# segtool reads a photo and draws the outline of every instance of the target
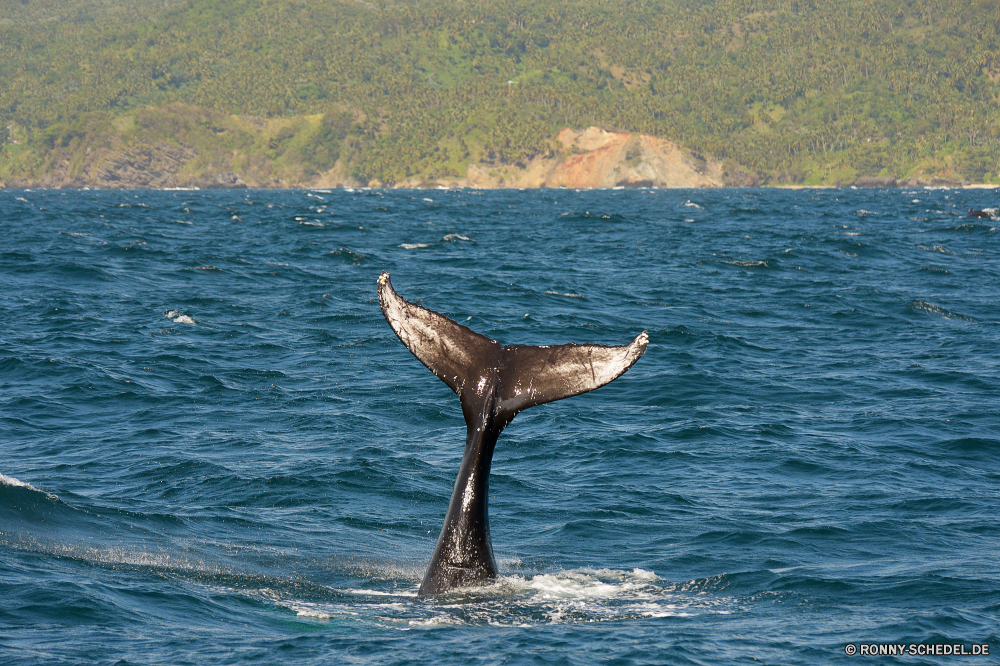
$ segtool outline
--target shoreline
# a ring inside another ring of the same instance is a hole
[[[339,158],[308,173],[290,167],[279,173],[254,162],[251,150],[209,163],[194,148],[164,143],[153,146],[97,150],[78,165],[68,153],[50,164],[45,174],[0,177],[0,189],[101,189],[187,191],[219,189],[407,189],[418,190],[455,189],[499,190],[550,189],[610,190],[629,189],[742,189],[749,188],[792,189],[891,189],[895,188],[996,189],[1000,184],[971,182],[951,169],[926,174],[927,165],[904,177],[860,175],[845,166],[837,172],[814,173],[807,182],[815,183],[821,178],[828,179],[822,184],[771,182],[740,166],[692,150],[670,140],[646,134],[609,131],[596,125],[580,129],[564,128],[550,141],[548,149],[520,162],[482,161],[482,155],[452,167],[448,176],[415,175],[386,182],[368,174],[358,177],[350,175],[350,167]]]
[[[7,186],[0,182],[0,191],[15,192],[49,191],[78,192],[91,191],[122,192],[145,191],[174,192],[268,191],[365,191],[386,190],[401,191],[406,190],[423,192],[461,190],[479,191],[542,190],[565,191],[607,191],[642,190],[653,191],[728,190],[894,190],[1000,190],[1000,184],[979,183],[940,185],[910,185],[904,184],[878,187],[850,185],[809,185],[789,184],[742,186],[725,185],[705,187],[671,187],[653,186],[629,187],[625,186],[601,187],[538,186],[534,187],[490,187],[463,184],[445,185],[371,185],[347,186],[301,185],[282,187],[143,187],[121,187],[117,188],[85,187]]]

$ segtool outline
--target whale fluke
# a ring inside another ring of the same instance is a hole
[[[488,483],[490,467],[497,438],[518,412],[527,408],[590,391],[614,380],[628,370],[644,352],[649,338],[644,330],[629,345],[617,346],[570,344],[547,346],[503,345],[431,310],[403,300],[393,289],[387,271],[378,277],[378,294],[384,317],[405,346],[458,395],[467,427],[466,447],[446,518],[427,572],[418,594],[436,594],[455,588],[487,583],[497,576],[489,533],[488,512]]]

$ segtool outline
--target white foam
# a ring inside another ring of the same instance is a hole
[[[551,599],[555,598],[568,599],[590,598],[594,597],[607,598],[621,596],[631,585],[625,587],[596,580],[579,577],[568,578],[564,576],[541,574],[523,582],[521,586],[539,592],[541,597]]]
[[[556,295],[573,298],[584,298],[584,296],[579,294],[558,292],[556,291],[546,291],[545,294]]]
[[[522,579],[516,576],[505,580],[517,588],[537,591],[544,598],[578,599],[609,598],[638,595],[644,597],[650,596],[640,592],[651,583],[661,580],[655,573],[635,568],[632,573],[605,569],[601,570],[588,570],[566,571],[553,574],[540,574],[528,579]]]
[[[638,568],[634,568],[632,572],[632,576],[639,580],[652,581],[661,581],[660,577],[654,572],[645,570]]]
[[[377,625],[387,629],[406,630],[444,626],[479,626],[528,627],[543,624],[571,624],[662,617],[685,617],[707,614],[728,614],[739,610],[742,606],[736,598],[718,596],[701,588],[691,589],[665,581],[653,572],[637,568],[630,571],[606,569],[582,569],[540,574],[528,578],[518,575],[502,576],[495,585],[454,591],[442,596],[417,597],[415,571],[405,576],[414,586],[401,589],[328,588],[338,600],[320,601],[298,598],[294,591],[282,584],[247,588],[237,586],[211,587],[258,600],[290,611],[298,617],[321,621],[353,621]],[[398,577],[400,571],[380,567],[375,578]],[[131,560],[139,564],[148,556],[144,553],[133,553]],[[169,559],[157,563],[175,570],[177,565]],[[154,562],[159,554],[150,553]]]
[[[166,317],[176,323],[180,323],[192,325],[196,325],[196,322],[190,316],[179,313],[177,310],[172,310],[165,313]]]
[[[407,596],[416,597],[417,595],[416,591],[406,592],[392,592],[364,589],[356,589],[348,588],[339,591],[349,594],[372,596],[385,596],[390,597]]]
[[[0,473],[0,485],[6,485],[12,487],[19,487],[44,494],[51,500],[58,500],[58,497],[54,494],[43,491],[27,483],[13,477],[6,476]]]
[[[443,241],[453,241],[455,240],[470,241],[471,239],[465,236],[457,234],[449,234],[443,237]]]
[[[415,627],[425,627],[448,626],[453,626],[465,624],[458,618],[445,615],[441,615],[429,618],[416,620],[409,620],[408,625]]]
[[[753,267],[764,266],[768,266],[767,262],[763,260],[753,261],[747,261],[736,260],[732,261],[723,261],[723,263],[730,265],[748,268]]]
[[[0,484],[16,487],[22,487],[26,488],[40,492],[37,488],[35,488],[29,484],[19,480],[13,477],[9,477],[4,475],[0,472]]]
[[[412,244],[404,243],[397,246],[404,249],[418,249],[430,247],[428,244]]]

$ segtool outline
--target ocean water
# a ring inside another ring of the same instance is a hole
[[[1000,220],[964,218],[966,210],[999,204],[997,191],[905,190],[354,191],[0,191],[0,662],[23,664],[844,664],[998,663],[1000,641]],[[528,410],[516,418],[498,442],[491,480],[491,532],[502,577],[495,586],[418,599],[416,592],[448,504],[466,434],[458,399],[399,343],[380,314],[375,281],[384,269],[400,294],[507,344],[626,343],[644,329],[651,339],[644,357],[620,379],[594,392]],[[849,650],[887,643],[989,645],[990,656],[847,656]]]

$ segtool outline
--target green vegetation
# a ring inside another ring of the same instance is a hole
[[[151,165],[179,164],[180,176],[235,171],[251,182],[276,185],[307,182],[338,164],[344,177],[391,182],[464,176],[470,162],[517,163],[549,150],[559,128],[590,126],[656,135],[749,170],[766,183],[834,184],[865,176],[909,177],[915,174],[1000,183],[1000,2],[988,0],[398,0],[10,0],[0,15],[0,181],[41,181],[56,170],[80,185],[121,154],[147,154]]]

